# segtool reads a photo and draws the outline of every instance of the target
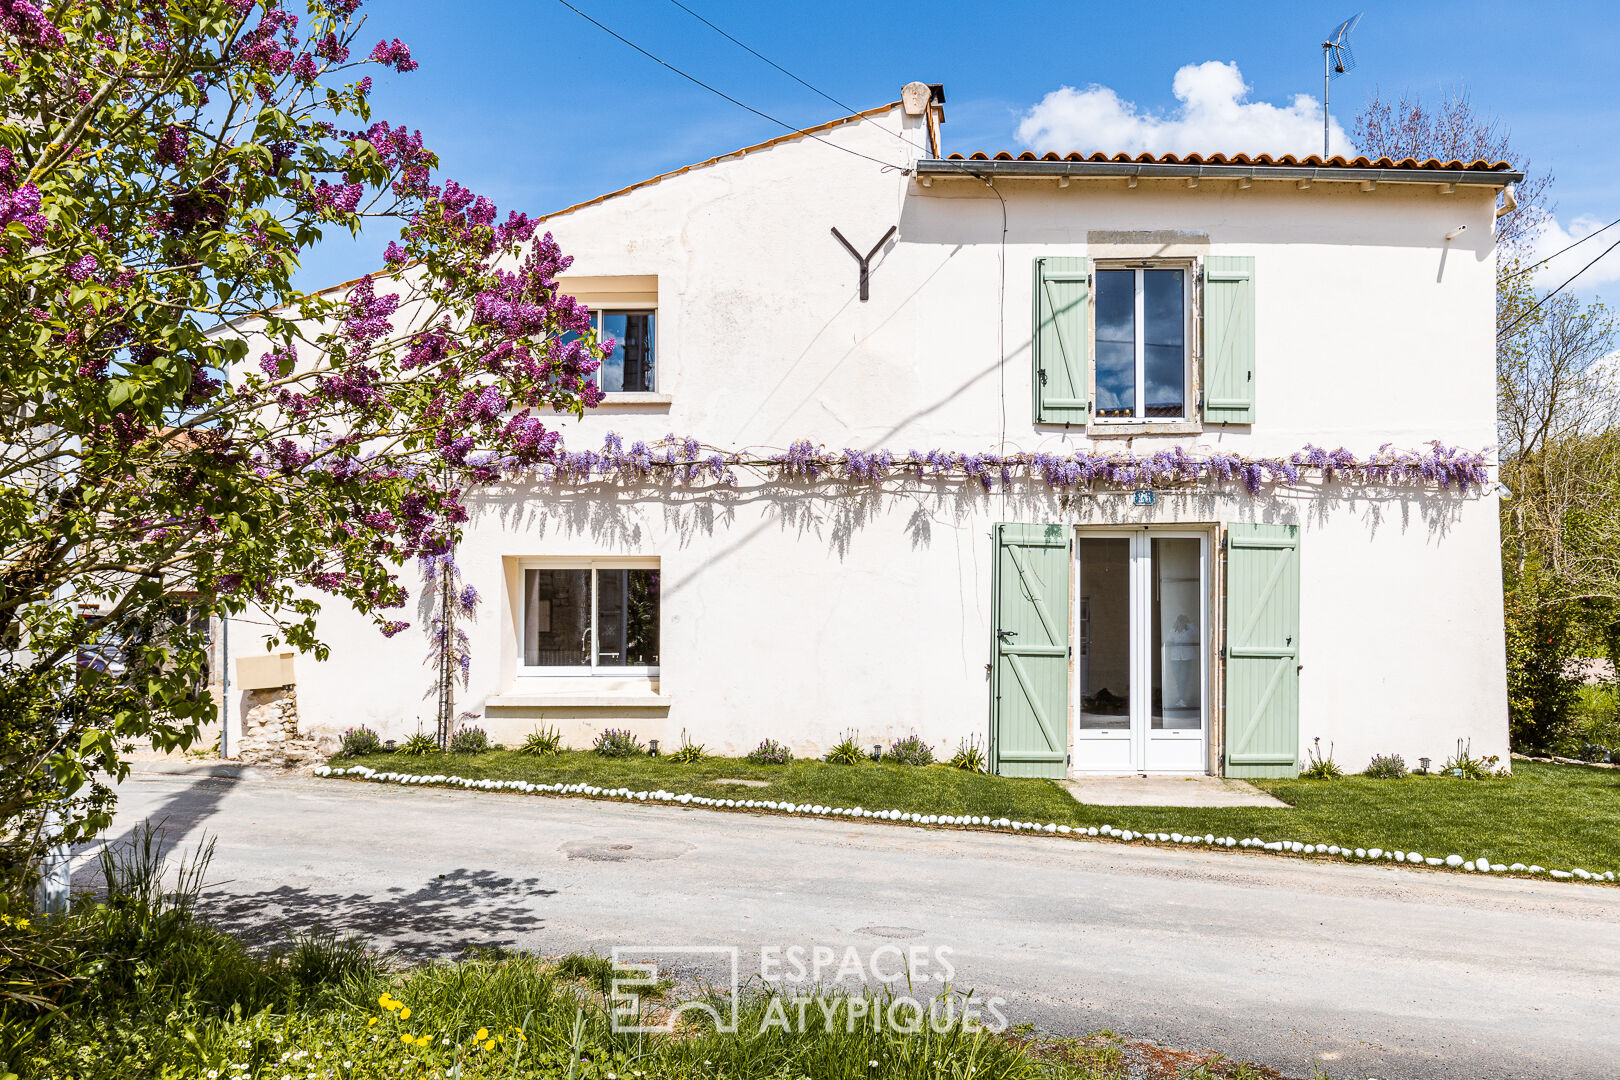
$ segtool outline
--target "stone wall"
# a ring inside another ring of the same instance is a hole
[[[314,737],[300,734],[296,686],[249,690],[243,694],[241,734],[237,757],[245,763],[285,768],[296,768],[323,761],[327,755],[323,753]]]

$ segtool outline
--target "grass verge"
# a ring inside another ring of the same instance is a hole
[[[271,950],[250,950],[195,914],[206,855],[180,870],[180,887],[169,892],[158,835],[149,830],[137,844],[106,857],[106,897],[80,896],[69,916],[0,919],[5,981],[0,987],[0,1076],[12,1079],[325,1080],[552,1078],[559,1080],[784,1080],[843,1077],[861,1080],[1118,1080],[1191,1076],[1260,1080],[1280,1074],[1204,1052],[1174,1051],[1104,1033],[1081,1039],[1040,1036],[1024,1028],[1003,1031],[965,1021],[967,997],[959,992],[920,1002],[881,988],[789,996],[757,985],[743,997],[736,1031],[719,1031],[701,1011],[682,1010],[670,1032],[639,1032],[614,1024],[605,991],[614,972],[606,958],[574,955],[557,961],[487,950],[459,961],[397,969],[352,938],[311,933]],[[652,1027],[702,991],[661,986],[643,999],[639,1025]],[[1154,1068],[1174,1058],[1176,1071]]]
[[[1620,770],[1516,761],[1513,777],[1473,780],[1431,775],[1381,781],[1355,775],[1331,780],[1260,780],[1253,783],[1290,805],[1286,808],[1199,808],[1095,806],[1079,804],[1052,781],[991,776],[940,766],[917,767],[880,763],[845,766],[810,760],[783,765],[754,765],[739,759],[709,758],[691,765],[649,756],[609,759],[584,750],[539,759],[506,750],[474,755],[435,754],[424,757],[385,754],[333,760],[331,764],[410,774],[663,790],[706,797],[781,801],[956,816],[974,815],[1082,827],[1107,825],[1139,832],[1209,833],[1347,847],[1398,849],[1441,857],[1452,854],[1510,865],[1516,862],[1554,868],[1620,871]],[[763,781],[764,788],[723,783],[735,779]]]

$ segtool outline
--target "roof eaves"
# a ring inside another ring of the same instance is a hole
[[[1144,162],[990,159],[924,159],[915,166],[918,176],[972,176],[1041,177],[1242,179],[1288,181],[1359,182],[1421,184],[1459,184],[1499,187],[1523,181],[1524,173],[1508,170],[1379,167],[1367,166],[1311,166],[1208,164]]]

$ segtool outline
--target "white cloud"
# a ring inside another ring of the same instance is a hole
[[[1038,152],[1169,153],[1259,153],[1304,155],[1321,152],[1322,108],[1318,99],[1300,93],[1286,106],[1246,101],[1250,89],[1235,62],[1210,61],[1184,66],[1175,73],[1172,90],[1180,105],[1166,114],[1140,109],[1110,88],[1094,84],[1080,90],[1067,85],[1049,93],[1024,116],[1017,129],[1018,141]],[[1330,145],[1332,153],[1354,154],[1352,143],[1337,121],[1331,122]]]
[[[1532,280],[1537,289],[1551,289],[1575,274],[1620,238],[1620,225],[1616,225],[1597,237],[1555,257],[1537,269]],[[1550,256],[1571,244],[1602,229],[1608,222],[1604,219],[1582,215],[1571,218],[1567,227],[1551,217],[1544,221],[1530,240],[1528,262],[1534,263]],[[1591,290],[1620,281],[1620,247],[1600,259],[1571,286],[1571,291]]]

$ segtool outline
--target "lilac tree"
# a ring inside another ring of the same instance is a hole
[[[20,886],[39,843],[45,804],[68,795],[67,839],[103,828],[129,743],[183,748],[216,709],[205,688],[205,615],[258,607],[277,620],[276,638],[322,656],[314,622],[323,594],[370,615],[385,634],[404,628],[402,565],[447,554],[465,517],[465,491],[506,469],[549,461],[557,439],[543,417],[595,405],[598,352],[587,311],[556,287],[569,261],[532,221],[437,175],[438,160],[411,128],[372,117],[372,72],[416,68],[406,44],[367,29],[357,0],[313,0],[298,14],[271,0],[0,0],[0,444],[0,833],[9,885]],[[354,232],[376,217],[399,224],[381,273],[334,291],[300,297],[291,283],[301,255],[332,231]]]

